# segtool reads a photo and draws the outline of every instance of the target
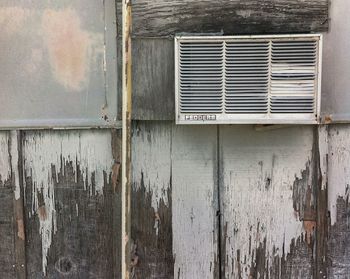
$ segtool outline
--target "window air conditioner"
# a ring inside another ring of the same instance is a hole
[[[317,124],[319,119],[320,101],[322,35],[285,35],[251,36],[179,36],[175,38],[175,60],[176,124]]]

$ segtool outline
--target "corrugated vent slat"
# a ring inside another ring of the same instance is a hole
[[[271,113],[313,113],[315,109],[315,94],[317,65],[316,64],[317,59],[316,54],[317,46],[315,41],[272,41],[272,47],[271,70],[271,90],[270,94],[271,102]]]
[[[223,105],[223,42],[202,42],[195,43],[191,42],[187,43],[180,43],[179,49],[180,53],[179,77],[180,79],[180,109],[182,113],[221,113]]]
[[[262,113],[267,113],[268,107],[268,86],[269,64],[269,42],[226,42],[225,69],[225,112],[229,114]]]

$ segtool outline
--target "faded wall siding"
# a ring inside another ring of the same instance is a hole
[[[350,212],[349,200],[350,188],[350,141],[350,127],[347,125],[335,125],[329,127],[329,146],[328,189],[328,206],[330,214],[328,238],[327,262],[329,278],[349,278],[350,274],[350,228],[349,224]]]
[[[132,216],[132,235],[135,246],[134,256],[137,260],[135,264],[134,271],[138,278],[218,278],[218,254],[217,225],[216,219],[217,203],[216,127],[175,127],[172,122],[135,122],[133,129],[133,188],[134,197]]]
[[[25,218],[27,241],[26,249],[27,261],[27,273],[29,278],[62,278],[62,276],[69,278],[113,278],[117,277],[118,264],[116,253],[120,246],[114,230],[121,228],[115,211],[119,196],[114,192],[113,177],[117,177],[114,157],[112,147],[118,144],[116,137],[112,143],[111,131],[88,131],[44,132],[26,132],[24,139],[25,205]],[[115,228],[114,223],[118,224]]]
[[[225,278],[312,278],[314,265],[313,254],[314,250],[316,222],[315,215],[315,199],[311,182],[312,178],[313,142],[313,127],[290,127],[269,131],[257,131],[251,126],[222,126],[220,130],[220,158],[222,167],[221,172],[220,190],[222,219],[222,267]]]

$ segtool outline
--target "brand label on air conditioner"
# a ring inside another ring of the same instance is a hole
[[[216,120],[216,115],[185,115],[185,120],[192,121],[201,121]]]

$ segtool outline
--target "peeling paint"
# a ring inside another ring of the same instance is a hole
[[[111,135],[107,132],[90,131],[85,131],[55,132],[51,131],[43,132],[35,132],[27,133],[24,144],[25,168],[26,176],[31,176],[33,183],[33,204],[31,215],[39,214],[40,232],[42,240],[42,266],[44,273],[46,270],[48,251],[52,242],[52,238],[57,229],[56,220],[55,195],[55,184],[54,177],[57,179],[59,170],[64,172],[65,165],[71,162],[76,176],[78,166],[84,180],[85,190],[92,195],[103,195],[104,173],[110,174],[112,168],[113,162],[111,146]]]
[[[335,126],[330,126],[329,135],[329,148],[328,155],[329,153],[328,176],[328,182],[330,186],[328,188],[328,208],[330,212],[331,225],[335,225],[337,214],[337,201],[339,197],[345,197],[350,184],[350,169],[349,165],[350,159],[350,127],[346,125],[339,125]]]
[[[9,156],[8,157],[9,151],[9,134],[6,132],[0,132],[0,154],[2,154],[2,156],[0,156],[0,182],[4,183],[4,182],[10,178],[11,174],[11,164]]]
[[[312,233],[309,225],[299,220],[305,216],[298,216],[305,211],[303,205],[306,198],[306,190],[298,189],[299,193],[292,186],[296,187],[295,181],[307,180],[296,185],[302,186],[307,185],[308,175],[304,169],[312,157],[313,137],[312,128],[293,128],[267,131],[263,133],[255,131],[249,127],[238,127],[234,129],[224,128],[222,134],[221,151],[224,166],[223,173],[223,189],[222,198],[224,222],[228,223],[224,255],[225,261],[225,277],[250,278],[252,266],[257,273],[252,278],[264,278],[263,276],[270,278],[275,263],[285,259],[287,255],[292,252],[291,244],[305,234],[305,225],[311,241]],[[270,186],[266,189],[266,178],[271,178]],[[300,197],[299,201],[295,203],[295,197]]]
[[[168,125],[157,124],[156,126],[146,125],[141,124],[133,129],[133,138],[132,136],[133,148],[132,152],[133,172],[132,181],[134,181],[134,187],[140,187],[139,183],[143,177],[146,188],[152,193],[152,205],[155,210],[157,210],[159,205],[159,201],[162,200],[167,204],[168,204],[167,190],[169,189],[169,178],[171,175],[171,127]]]
[[[19,174],[19,165],[18,167],[19,161],[19,149],[17,135],[17,131],[11,131],[10,134],[10,150],[9,148],[10,154],[11,168],[12,176],[14,176],[15,189],[14,187],[15,200],[19,200],[20,199],[21,191],[20,187]]]

